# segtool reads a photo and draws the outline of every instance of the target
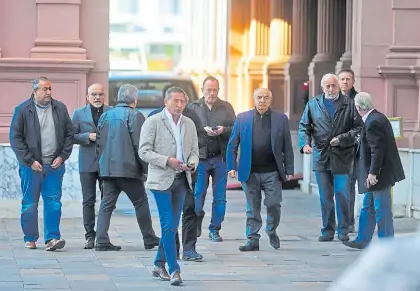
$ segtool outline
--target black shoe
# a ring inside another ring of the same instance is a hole
[[[95,247],[95,251],[119,251],[121,250],[121,246],[116,246],[110,243],[106,244],[100,244],[96,243]]]
[[[85,244],[84,249],[93,249],[94,247],[94,238],[90,237],[89,236],[86,240]]]
[[[279,249],[280,247],[280,240],[277,234],[275,233],[271,233],[273,234],[269,234],[270,245],[275,249]]]
[[[184,251],[183,254],[182,259],[185,261],[201,261],[203,258],[203,256],[195,251],[196,250],[192,250],[188,251]]]
[[[160,239],[159,237],[155,237],[153,240],[146,242],[148,243],[144,242],[144,248],[147,250],[153,249],[154,247],[159,246]]]
[[[223,239],[220,235],[218,231],[214,232],[210,232],[209,235],[210,240],[214,242],[222,242],[223,240]]]
[[[202,225],[204,217],[205,216],[198,216],[197,219],[197,237],[201,237],[202,231]]]
[[[343,244],[351,248],[362,250],[362,249],[366,248],[366,246],[360,243],[355,241],[355,240],[351,241],[343,241]]]
[[[339,240],[343,242],[345,242],[349,241],[349,236],[346,234],[347,235],[343,235],[339,234],[338,237]]]
[[[245,245],[241,246],[238,247],[238,248],[241,252],[254,251],[259,251],[259,242],[257,241],[248,241]]]
[[[329,242],[334,240],[334,235],[330,236],[332,235],[323,235],[319,237],[318,240],[320,242]]]

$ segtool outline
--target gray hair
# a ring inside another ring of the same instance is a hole
[[[187,104],[189,102],[189,98],[187,94],[182,88],[175,86],[168,88],[165,93],[164,99],[165,101],[169,100],[172,96],[173,93],[180,93],[184,94],[184,96],[186,100]]]
[[[361,111],[367,112],[375,108],[374,107],[374,106],[371,94],[370,94],[366,92],[361,92],[357,93],[354,100],[355,100],[355,105],[359,106]]]
[[[333,73],[328,73],[324,75],[321,80],[320,84],[323,89],[324,85],[324,84],[326,80],[331,78],[332,76],[338,83],[339,79],[338,76]]]
[[[117,98],[117,103],[124,103],[129,105],[134,103],[137,99],[138,93],[138,88],[130,84],[124,84],[119,88]]]
[[[253,93],[253,97],[255,98],[257,93],[259,92],[257,91],[263,90],[267,90],[269,93],[270,97],[272,97],[272,93],[271,90],[267,89],[269,88],[264,88],[260,87],[262,88],[256,88]]]
[[[46,77],[41,76],[39,77],[38,77],[31,81],[32,87],[33,91],[34,90],[38,89],[39,85],[40,82],[43,81],[51,81]]]

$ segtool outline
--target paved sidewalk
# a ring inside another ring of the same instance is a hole
[[[151,271],[155,250],[149,251],[144,250],[140,232],[136,224],[133,210],[126,197],[122,195],[112,220],[110,235],[112,242],[122,246],[122,252],[98,252],[83,249],[84,241],[83,225],[81,218],[63,219],[61,229],[68,246],[62,251],[45,252],[43,248],[35,250],[25,250],[23,245],[19,219],[0,219],[0,291],[41,290],[120,291],[137,290],[174,290],[174,288],[197,291],[204,290],[232,290],[239,287],[241,291],[258,290],[291,290],[326,290],[327,286],[341,274],[359,255],[360,251],[350,250],[337,241],[326,243],[317,242],[320,224],[319,202],[317,197],[303,194],[297,191],[285,191],[284,196],[282,221],[278,231],[282,244],[279,250],[272,249],[263,229],[259,252],[240,253],[237,247],[244,242],[245,206],[243,191],[228,191],[228,213],[221,233],[225,242],[219,243],[210,242],[207,238],[207,232],[203,230],[203,237],[199,239],[198,249],[204,256],[205,262],[181,262],[182,274],[184,285],[180,287],[170,287],[168,282],[160,282],[151,277]],[[420,222],[412,219],[395,219],[397,236],[407,235],[417,229]],[[159,234],[157,212],[153,198],[149,196],[155,228]],[[206,210],[210,209],[212,203],[206,203]],[[203,224],[208,225],[209,220],[207,216]],[[38,247],[44,247],[41,242]]]

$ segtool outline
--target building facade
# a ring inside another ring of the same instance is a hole
[[[213,7],[210,13],[198,16],[188,14],[193,32],[187,35],[185,54],[180,69],[191,74],[199,84],[205,74],[214,74],[224,80],[223,98],[230,101],[238,113],[252,107],[252,91],[259,86],[269,87],[274,95],[274,107],[288,114],[294,134],[294,142],[296,146],[296,132],[299,120],[305,104],[303,83],[309,82],[309,95],[313,96],[321,92],[320,83],[323,74],[338,71],[343,68],[353,68],[356,78],[355,89],[373,94],[377,108],[390,117],[402,117],[404,136],[398,143],[407,178],[394,187],[394,214],[420,217],[420,172],[415,169],[420,166],[419,148],[420,120],[419,88],[420,84],[420,34],[412,33],[420,23],[420,3],[415,0],[239,0],[223,1],[201,0],[200,5]],[[303,174],[302,190],[308,193],[317,193],[317,188],[311,168],[311,156],[300,156],[296,147],[296,172]],[[219,23],[214,19],[222,19],[227,12],[228,30],[217,29]],[[208,53],[218,49],[222,52],[227,36],[228,42],[227,54]],[[195,1],[183,0],[191,7],[199,5]],[[200,10],[192,8],[198,15]]]
[[[206,75],[213,74],[221,80],[221,96],[233,104],[238,113],[252,107],[252,92],[256,87],[265,86],[272,90],[274,97],[274,107],[288,114],[295,138],[299,119],[305,104],[303,98],[303,83],[308,81],[311,97],[320,91],[320,80],[323,74],[351,66],[355,73],[357,90],[373,93],[378,109],[389,116],[403,118],[404,137],[398,143],[407,178],[394,187],[394,209],[396,214],[420,217],[420,172],[416,170],[420,165],[420,94],[420,34],[412,33],[420,22],[420,5],[418,0],[190,0],[180,0],[180,9],[187,23],[184,28],[185,36],[179,70],[191,75],[199,86]],[[29,97],[31,79],[43,74],[52,79],[54,95],[67,104],[70,112],[85,104],[86,85],[97,81],[106,84],[109,67],[109,2],[101,0],[16,0],[12,1],[0,1],[0,96],[2,103],[0,114],[0,142],[7,143],[9,126],[14,106]],[[15,158],[6,144],[0,150],[1,197],[6,200],[20,197],[19,183]],[[80,199],[80,188],[77,175],[77,148],[75,148],[66,173],[64,195],[66,199]],[[310,156],[300,156],[296,147],[296,173],[303,173],[302,190],[309,193],[318,193],[311,169]]]

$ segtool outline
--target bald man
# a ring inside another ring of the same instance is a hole
[[[262,198],[261,191],[265,193],[264,204],[267,209],[266,230],[271,246],[275,249],[280,248],[280,240],[276,232],[280,222],[282,194],[282,183],[291,180],[294,174],[294,157],[288,118],[284,113],[271,109],[272,93],[268,88],[257,88],[253,95],[255,109],[238,114],[234,124],[228,145],[226,159],[229,176],[238,179],[242,184],[247,203],[246,220],[246,234],[248,241],[243,245],[239,247],[239,251],[259,251],[259,231],[262,226],[261,209]]]
[[[95,152],[96,130],[99,119],[103,112],[107,111],[110,107],[104,104],[106,93],[103,85],[99,84],[93,84],[88,88],[88,92],[86,98],[89,103],[85,106],[75,110],[72,118],[74,131],[74,139],[75,143],[80,145],[79,152],[79,169],[83,200],[83,215],[84,227],[86,232],[85,236],[86,240],[84,248],[89,249],[94,248],[94,243],[96,234],[95,229],[95,213],[96,191],[96,186],[98,181],[102,198],[102,182],[99,176],[99,164]]]

